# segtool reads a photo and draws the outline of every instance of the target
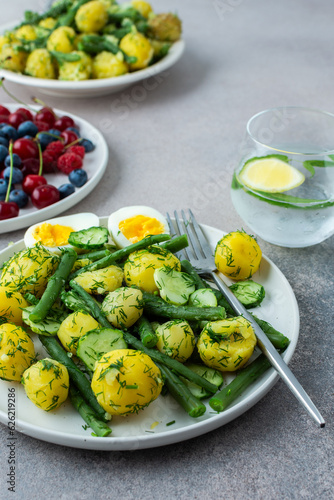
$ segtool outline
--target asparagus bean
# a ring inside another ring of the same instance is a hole
[[[168,250],[173,253],[176,253],[180,251],[188,246],[188,239],[186,235],[180,235],[182,236],[177,236],[172,239],[161,244],[161,248],[162,247]]]
[[[70,399],[74,407],[79,413],[85,422],[91,427],[95,434],[99,437],[105,437],[111,434],[111,429],[104,421],[100,420],[94,411],[85,401],[78,390],[77,390],[72,386],[70,386]]]
[[[153,347],[157,344],[158,338],[152,327],[150,322],[149,321],[145,316],[141,316],[135,325],[135,330],[137,330],[139,334],[141,340],[144,346],[149,348]]]
[[[199,320],[214,321],[223,319],[227,316],[224,307],[205,307],[183,306],[177,306],[167,303],[162,299],[147,292],[143,292],[144,304],[144,310],[147,315],[165,317],[173,319],[183,319],[188,321]]]
[[[262,353],[260,356],[245,368],[241,369],[233,381],[210,399],[209,404],[215,411],[220,412],[224,410],[241,394],[245,391],[250,384],[251,384],[272,365]]]
[[[77,256],[76,252],[72,249],[65,249],[62,255],[61,260],[54,274],[50,279],[44,292],[40,300],[29,315],[30,320],[37,323],[43,320],[46,316],[62,290],[70,273]]]
[[[188,388],[180,379],[176,374],[167,367],[160,363],[156,363],[160,369],[165,378],[165,383],[170,393],[173,397],[184,409],[191,417],[196,418],[202,416],[206,410],[206,406],[197,398],[192,394]]]

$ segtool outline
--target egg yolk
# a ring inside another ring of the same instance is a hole
[[[43,223],[35,228],[32,235],[36,241],[40,241],[43,245],[47,246],[52,247],[60,246],[68,244],[68,240],[70,233],[74,231],[71,227],[67,226],[63,226],[58,224],[54,225],[47,223]]]
[[[119,229],[122,233],[131,243],[135,243],[141,240],[149,235],[153,235],[162,234],[164,231],[164,226],[161,222],[154,218],[142,215],[138,215],[124,220],[119,223]]]

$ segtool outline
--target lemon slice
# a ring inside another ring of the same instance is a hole
[[[252,189],[270,193],[281,193],[297,187],[303,183],[306,177],[298,170],[296,168],[281,160],[276,158],[263,158],[255,159],[246,163],[240,173],[239,176],[240,181],[246,186]]]

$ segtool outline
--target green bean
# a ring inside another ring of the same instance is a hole
[[[41,298],[32,311],[29,316],[29,320],[37,323],[42,321],[46,316],[55,302],[64,286],[73,266],[77,256],[76,252],[73,249],[69,248],[64,250],[59,264],[55,272],[49,280],[46,288]]]

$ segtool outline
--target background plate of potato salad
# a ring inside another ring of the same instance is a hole
[[[130,3],[117,3],[112,0],[90,0],[85,2],[62,0],[45,12],[39,13],[28,11],[24,14],[24,18],[15,23],[2,27],[0,39],[0,75],[12,82],[37,88],[45,94],[66,97],[88,97],[105,95],[119,91],[141,80],[153,77],[166,70],[176,63],[183,54],[185,45],[182,39],[182,22],[175,13],[156,13],[148,2],[135,0]]]
[[[126,414],[120,411],[122,403],[118,405],[109,425],[112,432],[105,437],[98,437],[80,416],[68,398],[55,410],[56,400],[52,400],[47,412],[37,406],[28,395],[30,379],[35,374],[24,372],[24,385],[18,381],[0,380],[0,420],[3,424],[8,425],[8,394],[15,393],[15,429],[34,438],[61,445],[85,449],[104,450],[131,450],[156,447],[179,442],[201,435],[218,428],[237,418],[262,399],[280,378],[273,368],[269,368],[259,377],[223,411],[217,413],[209,404],[209,398],[200,400],[205,407],[200,416],[190,416],[170,394],[160,390],[156,366],[150,362],[146,364],[145,374],[154,380],[156,395],[146,395],[151,400],[148,405],[137,411]],[[297,344],[299,332],[299,310],[293,291],[286,278],[270,259],[263,255],[260,266],[251,279],[264,287],[265,295],[260,305],[249,310],[259,318],[268,322],[276,329],[284,334],[291,341],[282,355],[287,364],[291,359]],[[106,229],[113,230],[115,221],[121,222],[132,232],[129,222],[138,221],[135,213],[127,212],[126,215],[116,213],[109,217],[98,218],[93,224],[95,230],[82,230],[82,226],[76,226],[77,221],[74,217],[71,223],[75,229],[70,240],[78,245],[82,242],[76,235],[85,236],[84,240],[91,245],[92,239],[105,241],[108,236]],[[10,247],[0,253],[0,264],[2,265],[28,245],[32,234],[30,228],[24,240],[15,243]],[[218,229],[203,225],[202,227],[214,251],[219,240],[226,234]],[[101,310],[105,309],[109,321],[120,321],[110,303],[116,299],[114,295],[103,301]],[[95,394],[99,396],[101,389],[101,379],[104,368],[103,363],[99,361],[99,374],[95,365],[92,387],[97,388]],[[38,360],[48,357],[41,342],[36,334],[31,334]],[[124,265],[118,268],[118,274],[123,272],[127,286],[133,260],[129,258]],[[139,288],[130,287],[130,300],[137,301],[132,313],[137,321]],[[156,223],[164,232],[164,218],[156,215],[151,208],[145,216]],[[140,377],[134,372],[131,379],[127,379],[126,388],[131,390],[136,388]],[[235,378],[235,372],[222,372],[224,388]],[[91,327],[96,336],[96,321],[90,317]],[[70,358],[73,342],[66,340]],[[58,331],[58,337],[61,337],[61,329],[66,338],[66,327],[62,326]],[[74,290],[78,288],[79,278],[85,276],[79,272]],[[109,373],[109,385],[114,381],[113,374]],[[49,263],[61,257],[53,254]],[[50,369],[49,364],[39,368],[44,371]],[[123,346],[124,340],[118,338],[119,348]],[[109,352],[103,359],[106,363],[110,357]],[[225,281],[231,286],[232,281],[224,276]],[[65,378],[61,378],[64,388],[67,383]],[[175,263],[175,254],[168,263]],[[53,368],[62,377],[58,366]],[[120,251],[126,251],[127,243]],[[114,273],[112,280],[119,279]],[[161,270],[158,279],[163,279]],[[123,280],[121,276],[116,287]],[[114,293],[121,294],[118,288]],[[253,356],[258,352],[256,346]],[[112,366],[116,367],[116,360]],[[135,272],[132,276],[135,281]],[[285,411],[281,408],[277,411]],[[58,223],[63,225],[64,221]]]

